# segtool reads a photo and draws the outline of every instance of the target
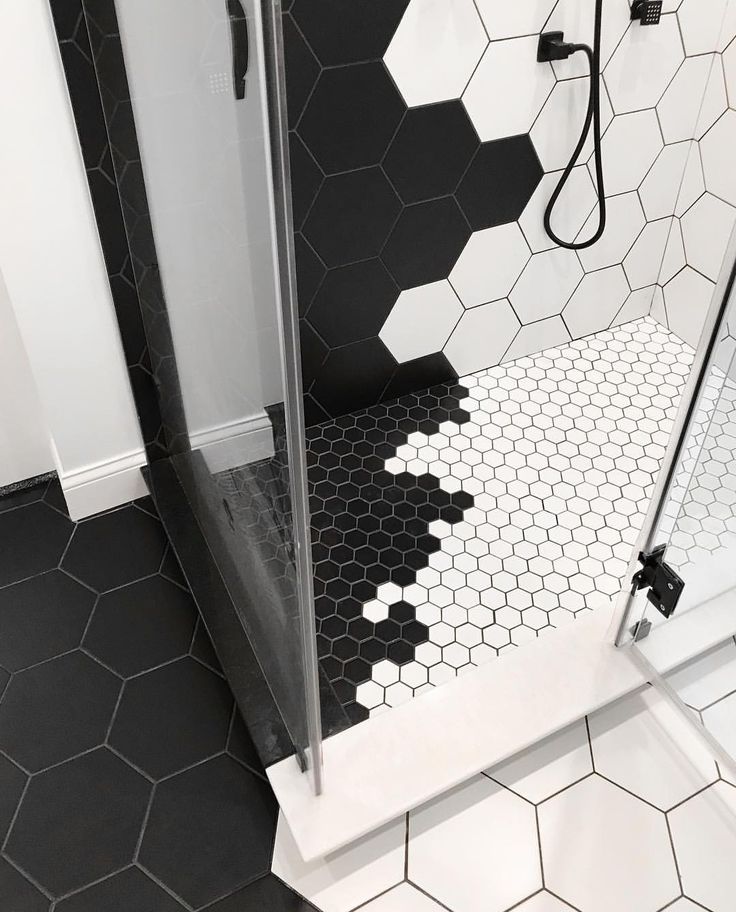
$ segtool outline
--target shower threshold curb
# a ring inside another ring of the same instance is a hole
[[[372,831],[597,710],[648,683],[641,668],[632,659],[627,648],[614,647],[616,613],[612,603],[572,623],[402,705],[324,740],[324,793],[318,797],[312,793],[308,776],[302,775],[293,757],[269,766],[267,774],[300,853],[306,863],[331,854]],[[661,630],[648,659],[664,673],[723,641],[736,627],[731,610],[733,589],[697,609],[697,625],[688,611],[679,622]]]

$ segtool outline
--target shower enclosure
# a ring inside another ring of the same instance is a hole
[[[608,222],[600,241],[582,250],[557,247],[544,230],[545,210],[579,136],[590,93],[585,60],[537,61],[540,33],[561,30],[569,41],[593,42],[593,0],[540,0],[520,6],[497,0],[289,0],[85,0],[82,21],[68,22],[52,0],[59,36],[84,48],[97,99],[79,98],[81,75],[67,71],[83,149],[96,104],[107,143],[88,173],[104,247],[112,232],[125,246],[124,264],[111,281],[149,460],[145,475],[231,685],[305,857],[340,844],[641,683],[643,673],[674,698],[682,664],[728,642],[732,558],[736,381],[728,314],[736,247],[727,247],[736,216],[736,186],[731,159],[736,133],[736,1],[681,0],[644,25],[625,0],[603,0],[600,56],[602,149]],[[589,142],[556,203],[550,226],[559,237],[585,240],[598,226],[594,148]],[[640,566],[631,555],[669,546],[630,606],[611,607]],[[666,610],[681,597],[668,621],[646,598],[653,591]],[[727,739],[713,725],[708,736],[725,753]]]

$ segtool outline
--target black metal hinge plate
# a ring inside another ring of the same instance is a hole
[[[643,568],[635,574],[632,580],[632,592],[648,589],[647,598],[664,617],[668,618],[674,613],[685,585],[683,580],[664,560],[667,545],[661,545],[647,553],[640,553],[639,560]]]

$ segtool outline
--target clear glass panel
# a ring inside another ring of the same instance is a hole
[[[85,3],[91,34],[104,36],[97,54],[97,69],[131,252],[130,268],[141,304],[163,422],[155,445],[172,463],[233,600],[292,741],[320,788],[320,731],[308,523],[305,505],[304,439],[297,339],[292,328],[291,251],[281,243],[289,209],[276,199],[284,178],[272,172],[285,166],[272,142],[280,136],[278,81],[266,62],[279,59],[277,19],[263,26],[260,0],[104,0]]]

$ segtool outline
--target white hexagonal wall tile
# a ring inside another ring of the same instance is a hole
[[[699,0],[683,0],[678,12],[686,52],[689,56],[724,50],[736,34],[736,7],[728,0],[708,0],[707,4]]]
[[[685,211],[702,193],[705,188],[697,143],[690,141],[665,146],[639,188],[639,194],[647,219],[654,220]]]
[[[669,676],[668,683],[688,706],[701,710],[730,693],[736,690],[736,643],[730,639]]]
[[[676,15],[663,16],[657,29],[630,28],[617,48],[604,72],[604,79],[615,114],[637,111],[656,106],[684,59],[684,52]]]
[[[668,906],[665,912],[703,912],[703,908],[701,905],[697,905],[689,899],[682,897],[672,904]]]
[[[544,29],[564,31],[566,41],[593,44],[595,3],[576,0],[559,0]],[[630,10],[627,0],[606,0],[603,5],[602,40],[602,64],[604,68],[610,59],[613,52],[630,26]],[[588,63],[583,53],[577,53],[566,60],[558,61],[553,64],[558,79],[568,79],[572,77],[589,75]]]
[[[502,912],[539,890],[542,886],[534,808],[528,803],[481,775],[409,815],[408,879],[450,908],[459,912]]]
[[[668,810],[716,780],[718,775],[714,760],[689,724],[653,688],[620,700],[589,718],[591,741],[596,771],[663,810]]]
[[[584,269],[588,272],[612,265],[621,263],[646,224],[645,216],[637,193],[631,192],[607,199],[607,219],[605,233],[594,245],[579,252],[580,260]],[[578,235],[577,240],[582,241],[593,236],[599,225],[599,214],[596,206]]]
[[[465,308],[473,307],[506,297],[531,256],[529,247],[518,225],[514,222],[509,224],[483,230],[472,234],[450,275],[449,280]]]
[[[427,896],[408,883],[403,883],[360,908],[360,912],[443,912],[443,908]]]
[[[509,761],[486,771],[487,775],[533,803],[539,803],[562,789],[590,774],[593,770],[585,720],[581,721],[540,742]]]
[[[632,289],[642,288],[656,283],[659,279],[662,262],[672,224],[672,218],[666,218],[648,223],[623,261],[623,266]]]
[[[648,110],[627,114],[615,117],[602,139],[602,151],[605,173],[607,194],[614,195],[637,189],[662,149],[663,144],[655,110]],[[588,165],[592,174],[593,162],[589,160]]]
[[[734,166],[733,151],[736,147],[736,111],[729,109],[701,140],[700,144],[706,188],[722,199],[736,206],[736,170]]]
[[[733,105],[736,106],[736,42],[732,42],[724,52],[722,57],[722,61],[728,97]]]
[[[736,814],[736,788],[720,781],[710,788],[688,800],[669,814],[671,830],[685,894],[715,912],[725,912],[732,908],[736,894],[736,826],[733,821]]]
[[[609,325],[613,320],[625,301],[630,291],[622,266],[618,265],[587,274],[583,279],[563,311],[562,316],[573,338],[580,338],[597,331],[601,325]]]
[[[347,847],[314,862],[304,863],[284,817],[280,812],[277,827],[272,866],[272,872],[322,912],[348,912],[404,880],[405,823],[402,819],[383,827]]]
[[[434,0],[411,0],[384,56],[384,62],[409,106],[427,104],[460,97],[487,45],[488,39],[473,0],[445,0],[439,3]]]
[[[586,166],[580,165],[574,168],[557,201],[552,214],[551,223],[552,230],[563,240],[570,240],[576,237],[596,203],[595,187]],[[540,252],[551,249],[556,246],[544,229],[544,215],[552,194],[560,179],[563,171],[556,171],[545,174],[536,189],[519,220],[519,224],[533,252]]]
[[[555,248],[548,251],[533,255],[511,293],[510,299],[515,311],[523,323],[529,323],[562,313],[564,307],[583,276],[583,270],[577,257],[574,252],[560,248]]]
[[[478,0],[478,8],[491,40],[531,35],[541,32],[544,25],[557,0],[527,0],[523,3],[510,3],[505,0]]]
[[[564,169],[567,165],[578,141],[584,121],[589,97],[589,78],[580,78],[558,82],[547,99],[531,131],[531,137],[543,168],[545,172]],[[602,130],[611,123],[612,114],[607,98],[603,92],[602,99]],[[578,161],[583,162],[593,153],[592,136],[589,136]]]
[[[536,59],[538,36],[491,42],[474,73],[463,96],[463,102],[482,142],[528,132],[556,83],[550,63],[539,64]]]
[[[686,59],[657,106],[657,110],[665,142],[670,143],[702,137],[728,107],[722,66],[718,55],[706,55]]]
[[[655,289],[654,285],[649,287],[636,290],[631,292],[612,322],[610,326],[616,326],[639,319],[649,314],[651,310]]]
[[[682,232],[688,264],[714,281],[718,278],[726,251],[736,220],[736,209],[707,192],[682,217]]]
[[[445,280],[402,291],[378,335],[399,363],[442,350],[463,312],[463,307],[449,283]]]
[[[649,912],[661,909],[681,894],[664,815],[621,789],[597,776],[590,776],[539,806],[539,825],[546,885],[549,890],[567,900],[577,908],[599,912]]]
[[[533,323],[523,325],[505,354],[504,361],[511,361],[551,348],[563,345],[572,340],[561,316],[553,316]]]
[[[465,311],[444,348],[444,353],[453,368],[460,376],[478,371],[499,363],[520,328],[520,324],[508,301],[504,299]]]
[[[703,329],[703,325],[713,292],[714,284],[688,266],[676,275],[664,288],[664,299],[669,327],[678,337],[692,346],[696,347]]]
[[[658,281],[660,285],[667,284],[686,264],[686,258],[680,219],[673,218],[670,232],[666,244]]]

